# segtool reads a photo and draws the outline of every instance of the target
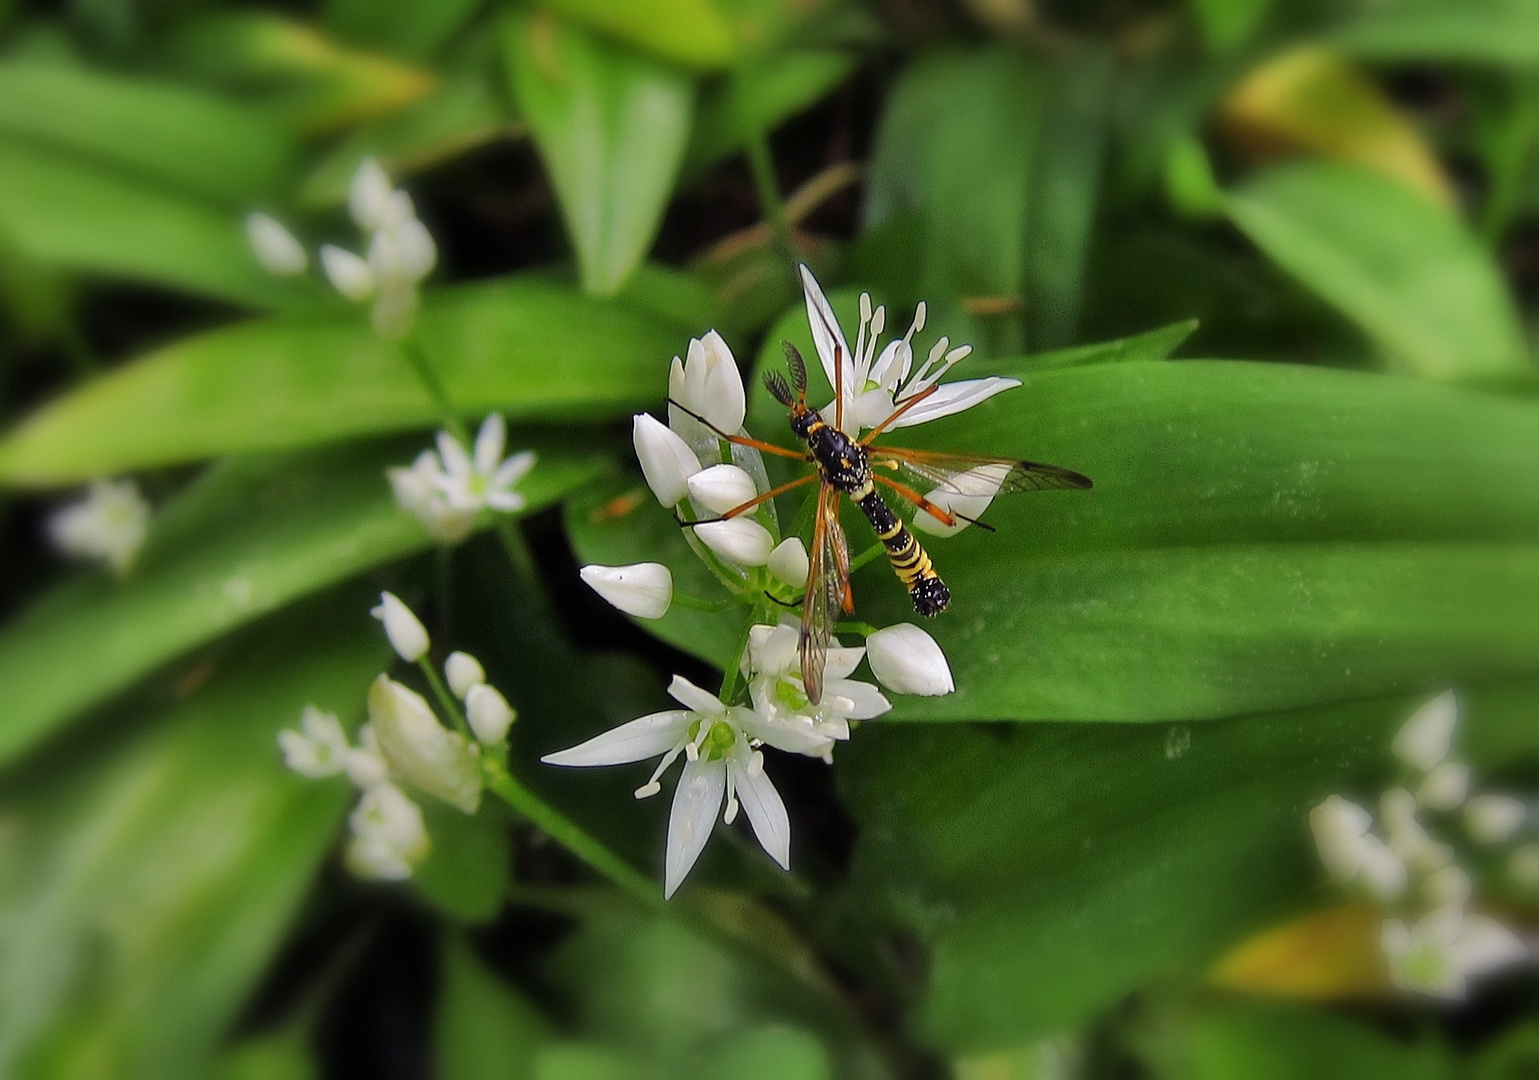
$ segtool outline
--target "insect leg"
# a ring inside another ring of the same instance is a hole
[[[718,428],[701,415],[680,404],[672,398],[667,398],[667,404],[679,409],[687,415],[700,422],[717,435],[732,444],[750,447],[765,453],[802,460],[807,460],[804,453],[789,450],[779,446],[744,436],[730,434]]]
[[[874,482],[888,486],[901,496],[932,517],[948,526],[954,526],[956,522],[956,515],[935,505],[925,498],[916,490],[884,476],[873,474],[872,478]]]
[[[807,483],[820,479],[819,474],[813,473],[784,484],[737,506],[716,517],[690,522],[682,521],[678,522],[685,527],[692,527],[704,524],[728,520],[740,515],[781,494]]]

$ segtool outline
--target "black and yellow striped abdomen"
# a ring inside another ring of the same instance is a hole
[[[868,480],[863,491],[852,492],[851,497],[868,519],[885,548],[894,571],[910,593],[916,612],[925,616],[934,616],[945,610],[950,600],[949,590],[936,572],[926,551],[898,516],[889,508]]]

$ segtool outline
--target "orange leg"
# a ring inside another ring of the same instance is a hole
[[[937,520],[948,526],[954,526],[957,520],[955,515],[930,502],[914,489],[883,476],[873,474],[872,479],[876,482],[887,486]]]
[[[820,478],[818,474],[813,473],[779,486],[753,499],[741,504],[718,516],[693,522],[680,522],[685,527],[692,527],[703,524],[728,520],[738,516],[783,493]]]
[[[744,436],[730,434],[718,428],[705,418],[670,398],[666,403],[679,409],[686,414],[704,425],[717,435],[732,444],[750,447],[769,454],[801,460],[807,460],[805,453],[789,450],[779,446]]]
[[[934,384],[906,401],[879,425],[871,430],[867,435],[860,440],[860,445],[867,446],[879,435],[895,422],[909,410],[930,396],[939,389],[939,384]]]

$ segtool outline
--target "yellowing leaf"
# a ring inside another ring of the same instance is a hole
[[[1227,989],[1310,1000],[1330,1000],[1377,995],[1388,989],[1384,961],[1378,943],[1382,918],[1375,908],[1362,904],[1349,904],[1311,913],[1267,929],[1246,940],[1220,959],[1209,974],[1211,982]]]

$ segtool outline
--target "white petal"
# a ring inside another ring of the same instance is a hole
[[[948,537],[966,528],[986,511],[1010,471],[1010,465],[998,463],[985,463],[966,471],[947,486],[934,488],[924,497],[938,509],[957,515],[954,523],[949,525],[924,510],[916,512],[911,526],[917,531],[940,537]]]
[[[809,575],[810,566],[809,555],[801,538],[792,536],[784,540],[773,549],[766,565],[771,574],[781,581],[791,585],[800,586],[804,585]]]
[[[854,361],[837,319],[820,286],[806,265],[799,265],[804,291],[804,297],[812,336],[822,365],[831,387],[839,385],[836,379],[835,356],[840,356],[844,370],[846,396],[853,395],[857,388],[852,385],[854,380]]]
[[[360,229],[371,231],[380,227],[388,210],[393,187],[390,179],[376,159],[369,157],[359,163],[349,187],[348,203],[351,216]]]
[[[450,487],[460,489],[468,487],[474,477],[474,466],[471,458],[464,447],[455,436],[446,431],[439,431],[435,437],[444,472]]]
[[[793,671],[798,661],[798,644],[799,634],[796,627],[783,624],[772,626],[765,624],[757,624],[750,628],[748,652],[751,670],[758,674],[780,675]]]
[[[777,791],[761,767],[755,767],[746,762],[741,763],[735,758],[730,764],[737,794],[762,847],[783,869],[789,869],[790,824],[784,804]]]
[[[869,381],[875,383],[887,392],[890,397],[899,388],[902,378],[906,375],[912,364],[912,348],[910,342],[904,339],[896,339],[887,345],[871,368],[868,377]]]
[[[376,289],[375,278],[367,263],[356,254],[330,244],[322,246],[319,253],[323,268],[329,281],[347,300],[358,302],[367,299]]]
[[[1426,775],[1416,792],[1417,801],[1426,808],[1437,811],[1451,811],[1464,803],[1470,789],[1471,773],[1469,766],[1460,762],[1444,761]]]
[[[506,491],[521,481],[531,471],[538,457],[535,452],[526,450],[513,455],[506,459],[493,473],[488,485],[489,489],[494,492]]]
[[[1408,884],[1408,870],[1406,865],[1377,835],[1367,834],[1355,841],[1358,852],[1358,874],[1363,884],[1372,896],[1383,904],[1392,904],[1405,894]]]
[[[369,720],[391,773],[467,813],[474,813],[481,798],[481,773],[462,736],[443,727],[423,698],[408,688],[381,675],[375,681],[368,693]]]
[[[1447,844],[1434,840],[1418,818],[1415,797],[1405,788],[1395,788],[1382,793],[1379,810],[1387,833],[1390,848],[1398,858],[1411,867],[1428,873],[1450,862],[1454,856],[1453,849]]]
[[[1465,915],[1460,933],[1452,948],[1454,958],[1464,974],[1470,976],[1486,973],[1527,959],[1531,952],[1521,938],[1505,925],[1487,916],[1477,913]]]
[[[938,643],[926,631],[912,624],[902,623],[880,629],[867,637],[866,648],[871,669],[877,680],[893,692],[926,696],[939,696],[951,693],[955,688],[948,662]]]
[[[687,481],[690,499],[693,504],[712,514],[724,514],[756,498],[759,493],[753,478],[742,468],[731,464],[719,464],[708,467],[689,477]]]
[[[1505,795],[1492,793],[1478,795],[1470,799],[1465,811],[1465,825],[1472,839],[1481,844],[1496,844],[1506,842],[1522,824],[1527,814],[1527,807],[1521,800]]]
[[[398,272],[412,283],[419,282],[429,274],[436,263],[436,245],[429,231],[418,218],[412,215],[399,224],[394,232]]]
[[[502,742],[517,715],[501,693],[493,687],[483,683],[471,687],[465,698],[466,714],[470,726],[478,741],[486,745],[497,745]]]
[[[726,766],[722,760],[686,762],[676,790],[670,813],[665,864],[665,899],[672,896],[696,862],[711,834],[725,792]]]
[[[738,517],[723,521],[708,522],[693,527],[696,534],[703,543],[722,559],[743,566],[752,567],[765,565],[775,545],[773,537],[765,527],[757,521],[746,517]]]
[[[965,411],[1001,392],[1022,385],[1018,379],[993,376],[974,380],[963,380],[945,384],[923,401],[909,410],[892,425],[893,429],[915,426]]]
[[[444,669],[446,679],[451,689],[462,700],[472,687],[486,682],[486,675],[483,667],[475,657],[462,651],[454,651],[446,658]]]
[[[733,721],[748,737],[759,740],[782,751],[810,756],[821,756],[832,746],[833,740],[826,734],[817,730],[808,717],[801,715],[772,720],[760,712],[739,707],[733,710]]]
[[[746,396],[740,373],[729,346],[717,331],[711,330],[700,339],[701,350],[704,366],[701,397],[698,404],[687,403],[720,430],[735,433],[742,428],[746,411]],[[695,352],[692,344],[689,357],[694,360]]]
[[[152,509],[140,494],[136,483],[132,479],[120,481],[96,480],[91,484],[86,497],[59,510],[49,518],[47,527],[50,537],[62,552],[73,557],[101,560],[121,575],[129,569],[148,533]]]
[[[688,478],[701,470],[700,462],[691,448],[679,435],[647,413],[635,415],[633,422],[633,444],[646,481],[663,507],[672,508],[688,494]]]
[[[872,719],[891,710],[891,703],[874,685],[860,681],[845,679],[826,679],[823,699],[825,704],[831,701],[837,701],[837,711],[846,719],[861,720]]]
[[[1446,757],[1457,720],[1457,700],[1450,689],[1420,707],[1408,720],[1394,738],[1392,748],[1395,755],[1423,772],[1429,772]]]
[[[685,737],[690,723],[690,714],[684,710],[669,710],[644,716],[621,725],[569,749],[545,755],[540,760],[547,764],[575,767],[587,767],[625,764],[648,759],[667,752]]]
[[[1453,907],[1462,907],[1468,903],[1473,892],[1473,883],[1468,873],[1458,866],[1451,864],[1431,873],[1422,883],[1422,894],[1427,903],[1434,908]]]
[[[475,440],[473,452],[473,462],[476,472],[483,476],[490,477],[497,469],[501,461],[506,440],[506,422],[500,413],[492,413],[485,418],[479,429]]]
[[[726,707],[717,696],[701,688],[681,675],[673,675],[668,691],[669,695],[695,713],[711,716],[718,716],[725,713]]]
[[[371,610],[371,614],[382,622],[392,646],[401,658],[413,664],[427,652],[430,642],[426,629],[410,608],[391,592],[381,592],[381,604]]]
[[[622,612],[638,618],[653,619],[661,618],[669,609],[673,593],[672,575],[668,567],[659,563],[641,563],[625,566],[614,567],[595,565],[584,566],[580,571],[581,579],[603,598]]]
[[[865,647],[840,647],[836,641],[827,651],[825,667],[825,680],[845,679],[857,668],[866,651]]]
[[[1368,810],[1338,795],[1332,795],[1310,810],[1309,821],[1319,856],[1328,873],[1339,882],[1344,884],[1354,880],[1361,866],[1362,857],[1359,839],[1366,834],[1372,823],[1372,816]]]
[[[259,212],[249,213],[245,222],[248,239],[259,264],[270,273],[279,276],[294,276],[303,273],[308,265],[308,257],[304,247],[285,226],[270,216]]]

